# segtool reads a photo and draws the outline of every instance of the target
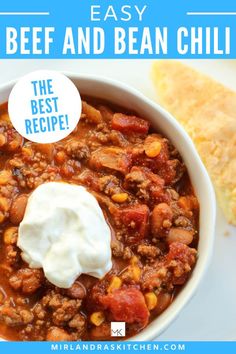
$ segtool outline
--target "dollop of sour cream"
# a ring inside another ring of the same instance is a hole
[[[29,198],[24,217],[19,227],[19,232],[17,245],[22,251],[22,258],[26,262],[33,268],[43,268],[46,278],[53,284],[62,288],[69,288],[80,274],[84,273],[101,279],[112,267],[110,242],[111,238],[110,228],[106,222],[102,211],[95,197],[87,191],[84,187],[76,185],[59,182],[50,182],[41,185],[35,189]]]

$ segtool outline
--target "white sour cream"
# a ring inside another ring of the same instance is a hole
[[[24,217],[19,227],[19,232],[17,245],[22,251],[22,258],[33,268],[43,268],[46,278],[53,284],[62,288],[69,288],[80,274],[88,274],[101,279],[112,268],[110,243],[111,239],[111,233],[108,225],[105,220],[103,213],[95,197],[87,191],[84,187],[71,184],[56,182],[50,182],[41,185],[35,189],[29,198]]]

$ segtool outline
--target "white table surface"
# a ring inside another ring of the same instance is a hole
[[[212,262],[203,281],[194,297],[171,326],[157,339],[160,340],[236,340],[236,228],[227,224],[220,210],[218,212],[216,230],[216,237]],[[0,85],[31,71],[39,69],[50,69],[102,75],[118,79],[132,85],[141,91],[150,98],[154,98],[155,94],[149,76],[151,60],[57,60],[4,60],[0,62]],[[236,90],[236,60],[216,60],[186,60],[185,62],[212,76],[226,85]]]

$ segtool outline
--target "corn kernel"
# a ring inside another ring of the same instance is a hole
[[[4,243],[9,245],[12,244],[16,243],[17,239],[17,227],[10,227],[6,229],[4,233]]]
[[[157,303],[157,297],[154,292],[149,292],[145,294],[145,298],[146,304],[148,308],[148,310],[152,310],[156,307]]]
[[[113,195],[111,196],[113,197],[111,197],[113,201],[118,203],[122,203],[126,201],[128,197],[128,194],[126,193],[118,193]]]
[[[161,151],[161,147],[162,147],[160,142],[159,141],[155,141],[153,142],[145,148],[145,153],[148,157],[153,158],[159,155],[160,151]]]
[[[122,284],[122,280],[118,277],[116,276],[115,275],[112,279],[110,284],[107,290],[108,292],[109,293],[116,289],[119,289],[120,288]]]
[[[6,170],[2,170],[0,173],[0,185],[4,185],[8,183],[10,178],[11,178],[12,175],[10,171]]]
[[[104,322],[105,318],[104,313],[101,311],[97,311],[99,312],[95,312],[90,316],[90,320],[92,324],[93,323],[95,326],[99,326]]]
[[[32,149],[31,149],[27,147],[22,147],[22,152],[29,157],[32,157],[33,156],[33,152]]]
[[[138,257],[134,256],[133,256],[130,261],[131,265],[136,265],[139,261]]]
[[[140,279],[141,273],[141,269],[137,266],[131,266],[130,269],[132,273],[132,277],[134,281],[138,282]]]

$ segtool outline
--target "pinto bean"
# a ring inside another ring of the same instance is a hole
[[[191,244],[193,240],[193,231],[188,230],[181,228],[174,228],[174,227],[170,229],[168,234],[167,237],[167,242],[170,244],[174,242],[178,242],[187,245]]]
[[[22,220],[24,216],[25,211],[28,199],[28,195],[23,194],[19,196],[18,196],[13,202],[10,209],[10,220],[14,225],[18,225]]]
[[[86,289],[83,285],[83,284],[78,281],[75,281],[73,285],[68,289],[66,291],[66,295],[72,298],[77,299],[83,299],[86,295]]]
[[[71,339],[71,338],[70,334],[65,331],[65,330],[58,327],[50,327],[47,333],[47,338],[46,336],[47,341],[70,341]]]
[[[164,203],[160,203],[154,207],[151,218],[151,226],[152,234],[156,236],[162,232],[163,228],[165,229],[171,226],[172,216],[173,218],[173,213],[171,208],[168,204]]]
[[[169,305],[171,302],[172,296],[168,293],[160,293],[157,297],[157,304],[155,309],[155,313],[158,314],[162,313]]]

